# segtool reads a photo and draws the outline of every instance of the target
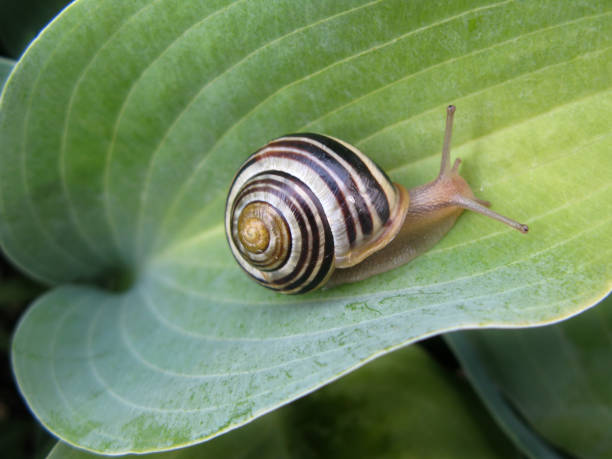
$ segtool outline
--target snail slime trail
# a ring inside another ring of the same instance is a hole
[[[450,164],[450,144],[455,106],[447,107],[446,125],[440,171],[437,177],[429,183],[407,190],[401,185],[392,183],[388,177],[374,162],[353,146],[335,138],[313,133],[290,134],[272,141],[251,155],[239,169],[231,185],[226,204],[225,225],[227,238],[234,257],[247,274],[263,286],[288,294],[303,293],[320,287],[358,281],[407,263],[433,246],[448,232],[464,209],[472,210],[499,221],[523,233],[528,232],[528,227],[490,210],[488,202],[476,198],[468,184],[458,173],[460,159]]]

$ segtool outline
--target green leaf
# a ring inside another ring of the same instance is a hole
[[[210,2],[79,0],[66,10],[25,53],[3,93],[0,115],[0,240],[5,251],[25,272],[58,287],[38,300],[22,319],[13,342],[13,367],[23,395],[39,420],[62,439],[85,448],[112,453],[156,450],[199,442],[236,427],[325,384],[373,358],[424,337],[445,331],[470,327],[519,326],[556,321],[587,308],[610,291],[612,242],[611,131],[612,18],[609,1],[462,2],[238,0]],[[431,179],[437,172],[445,106],[452,101],[458,107],[453,154],[465,159],[461,170],[480,198],[491,200],[494,209],[531,225],[526,237],[475,214],[465,214],[440,244],[411,264],[363,282],[298,297],[281,296],[255,285],[240,271],[229,252],[222,227],[225,193],[236,169],[246,156],[270,139],[287,132],[319,131],[350,141],[372,157],[399,182],[410,187]]]
[[[537,441],[525,439],[517,422],[517,413],[538,433],[562,450],[576,457],[589,458],[607,458],[612,456],[612,439],[609,434],[612,423],[612,394],[610,358],[612,354],[612,295],[601,304],[585,313],[560,324],[538,329],[515,331],[473,331],[450,334],[446,336],[478,391],[506,431],[513,437],[518,437],[519,443],[531,457],[543,457]]]
[[[387,356],[308,396],[263,417],[244,427],[201,445],[152,456],[159,459],[178,458],[293,458],[339,458],[372,457],[381,458],[415,457],[422,458],[464,457],[468,458],[517,457],[517,453],[497,428],[464,381],[445,372],[422,350],[415,346]],[[84,452],[80,452],[61,442],[54,449],[49,459],[82,459],[98,457]]]
[[[45,25],[49,22],[58,14],[60,10],[70,2],[69,0],[3,0],[1,5],[0,24],[0,47],[3,46],[10,55],[15,58],[19,57],[28,45],[36,36]]]

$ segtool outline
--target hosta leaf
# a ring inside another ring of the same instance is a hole
[[[516,413],[538,432],[561,450],[580,458],[606,458],[612,456],[612,440],[610,436],[612,421],[612,394],[610,357],[612,353],[612,295],[601,304],[585,313],[560,324],[538,329],[503,331],[473,331],[450,334],[446,336],[484,400],[509,434],[524,439],[512,418],[512,412]],[[522,445],[532,457],[542,457],[536,442],[526,440]]]
[[[506,457],[517,457],[517,452],[498,430],[465,382],[445,372],[420,348],[414,346],[383,358],[326,387],[319,391],[263,417],[244,427],[201,445],[151,456],[160,459],[217,458],[221,457],[270,459],[291,458],[353,458],[357,457],[396,458],[402,457],[437,458],[467,457],[471,458]],[[64,443],[59,443],[48,459],[91,459],[99,456],[75,450]]]
[[[4,91],[0,113],[0,240],[10,258],[34,277],[58,286],[32,306],[16,330],[12,361],[21,390],[37,418],[63,439],[90,449],[114,453],[169,448],[201,441],[240,425],[322,385],[374,357],[428,335],[466,327],[519,326],[559,320],[588,307],[610,290],[612,192],[610,188],[612,91],[612,6],[609,2],[543,1],[416,2],[372,0],[314,1],[224,0],[203,2],[79,0],[64,11],[24,55]],[[454,154],[465,159],[461,170],[480,197],[491,200],[495,209],[531,225],[526,237],[477,215],[464,215],[441,244],[413,263],[367,281],[297,297],[281,296],[255,285],[236,266],[226,244],[222,225],[225,194],[234,172],[247,155],[276,135],[303,130],[324,132],[356,144],[406,187],[424,183],[437,173],[445,107],[450,101],[458,105]],[[104,287],[131,286],[119,295]]]

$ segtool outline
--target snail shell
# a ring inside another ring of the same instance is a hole
[[[249,157],[236,174],[227,199],[225,224],[231,251],[242,268],[261,285],[285,293],[300,293],[315,289],[327,281],[335,268],[347,268],[355,265],[393,239],[402,226],[409,203],[409,196],[404,187],[392,183],[386,174],[371,160],[353,146],[334,138],[318,134],[305,133],[285,136],[272,141]]]

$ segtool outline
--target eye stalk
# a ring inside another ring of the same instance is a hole
[[[528,226],[492,211],[488,208],[491,204],[487,201],[481,200],[474,197],[472,192],[466,194],[462,187],[458,187],[456,194],[447,198],[452,205],[476,212],[499,221],[523,233],[528,233]],[[454,163],[452,168],[450,168],[450,146],[452,134],[454,115],[456,109],[454,105],[447,106],[447,114],[440,172],[436,181],[452,180],[454,175],[464,181],[458,174],[458,169],[462,159],[457,158]],[[466,182],[465,186],[469,187]]]

